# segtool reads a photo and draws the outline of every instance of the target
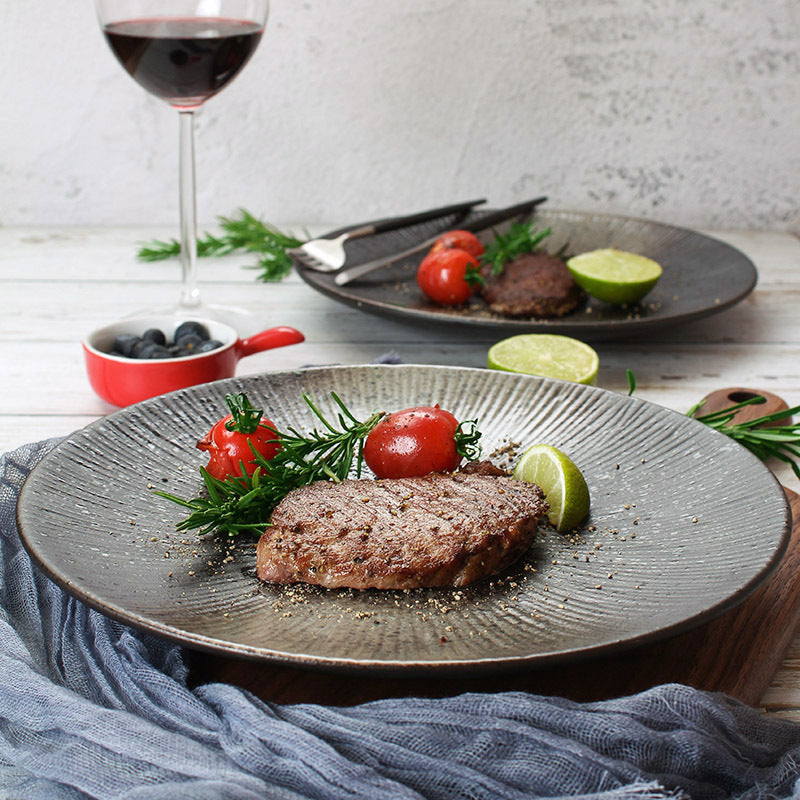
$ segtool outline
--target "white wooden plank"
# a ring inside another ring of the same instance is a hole
[[[322,295],[300,282],[273,284],[204,283],[200,291],[209,302],[241,307],[260,317],[264,327],[283,323],[299,328],[313,341],[374,339],[378,341],[425,342],[494,342],[509,334],[485,329],[466,329],[462,326],[431,326],[408,320],[393,320],[372,314],[355,312],[352,308]],[[91,329],[105,325],[145,308],[168,304],[177,300],[178,286],[171,284],[74,281],[56,285],[18,281],[0,284],[5,311],[0,333],[0,342],[21,340],[80,341]],[[759,289],[737,306],[705,319],[660,330],[647,335],[648,342],[667,346],[685,342],[724,343],[743,341],[759,344],[791,342],[800,306],[800,286],[765,290]],[[613,346],[613,341],[595,344],[598,350]],[[622,343],[627,346],[640,337]]]
[[[0,281],[11,279],[54,281],[126,281],[147,283],[172,281],[178,278],[180,270],[178,259],[154,262],[141,262],[136,257],[141,245],[154,239],[165,241],[177,236],[177,231],[171,228],[75,228],[0,228]],[[254,283],[257,272],[242,267],[257,263],[257,256],[245,253],[218,258],[199,259],[198,272],[203,279],[236,282],[246,284]]]
[[[28,280],[125,280],[147,282],[171,281],[179,270],[177,260],[148,263],[138,261],[136,255],[141,244],[155,239],[168,240],[178,235],[174,228],[157,226],[152,228],[137,227],[123,228],[26,228],[22,227],[0,228],[0,281],[21,276]],[[739,249],[754,261],[758,269],[761,285],[792,283],[800,254],[800,240],[795,236],[782,232],[734,230],[730,231],[705,231],[710,235]],[[200,259],[199,271],[206,279],[250,283],[256,275],[242,266],[254,264],[257,259],[249,254],[237,254],[224,258]],[[317,226],[311,233],[322,232],[336,226]],[[303,225],[287,226],[290,231],[302,231]],[[216,226],[210,225],[202,229],[218,233]]]
[[[800,360],[800,345],[765,346],[761,345],[687,346],[669,349],[663,345],[629,350],[617,345],[601,349],[600,386],[616,391],[627,392],[626,368],[632,370],[637,380],[637,395],[683,411],[708,392],[726,386],[744,386],[778,392],[791,404],[800,403],[800,379],[796,367]],[[14,390],[4,394],[1,413],[59,413],[63,412],[100,413],[104,410],[81,399],[90,396],[81,350],[76,343],[22,342],[14,345],[14,358],[4,358],[3,370],[5,385]],[[369,363],[389,352],[395,352],[404,363],[446,364],[470,367],[485,367],[487,347],[482,343],[407,343],[366,339],[362,341],[311,341],[254,355],[239,362],[238,375],[281,369],[293,369],[308,365]],[[44,363],[56,365],[42,369]]]
[[[745,253],[755,263],[759,278],[759,286],[797,284],[797,269],[800,252],[800,238],[794,234],[751,230],[732,230],[730,231],[706,231],[708,235],[725,242]]]
[[[46,416],[30,416],[26,417],[6,415],[0,415],[0,453],[9,452],[26,443],[38,441],[65,436],[93,422],[98,417],[94,416],[68,415]]]

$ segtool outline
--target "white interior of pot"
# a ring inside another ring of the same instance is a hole
[[[175,332],[182,323],[189,321],[198,322],[208,330],[210,338],[222,342],[222,346],[208,352],[190,356],[181,356],[181,360],[202,358],[212,356],[233,345],[237,339],[237,332],[231,327],[218,321],[188,316],[181,318],[170,316],[147,316],[126,318],[94,331],[88,335],[84,341],[89,349],[101,356],[130,362],[143,363],[168,359],[151,359],[140,361],[112,353],[116,336],[124,333],[140,336],[146,331],[153,328],[162,330],[169,342],[173,341]]]

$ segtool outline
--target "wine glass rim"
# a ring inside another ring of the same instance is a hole
[[[95,0],[96,11],[102,25],[114,24],[127,21],[207,19],[237,21],[254,24],[264,29],[270,10],[270,0]]]
[[[220,14],[197,14],[189,16],[175,14],[156,13],[145,16],[131,17],[123,14],[117,17],[100,20],[105,27],[116,25],[142,23],[154,23],[176,21],[220,21],[247,26],[255,26],[262,32],[265,26],[265,22],[254,18],[237,16],[231,16]]]

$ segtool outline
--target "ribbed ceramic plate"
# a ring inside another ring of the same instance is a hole
[[[743,448],[698,422],[644,401],[592,387],[493,371],[421,366],[362,366],[249,376],[191,388],[129,407],[76,432],[50,453],[25,482],[17,517],[26,547],[50,577],[71,593],[112,617],[192,646],[234,655],[326,668],[413,671],[431,670],[476,671],[573,659],[659,638],[705,621],[738,603],[770,573],[787,545],[790,515],[785,495],[769,471]],[[192,498],[201,489],[198,466],[206,461],[194,443],[223,412],[225,393],[244,390],[278,425],[306,428],[313,421],[300,395],[307,391],[328,411],[332,389],[358,414],[438,402],[461,418],[478,418],[484,437],[484,455],[542,441],[564,449],[583,470],[591,490],[592,512],[583,529],[568,537],[544,529],[526,557],[502,576],[462,590],[340,591],[261,584],[254,575],[254,543],[174,532],[183,509],[153,494],[155,488]]]
[[[588,340],[603,340],[639,335],[720,312],[743,300],[756,286],[757,272],[752,262],[741,251],[721,241],[690,230],[640,219],[616,216],[540,209],[536,213],[537,231],[550,226],[552,233],[544,242],[545,249],[554,253],[565,247],[570,254],[611,247],[647,256],[661,263],[664,273],[656,286],[640,304],[628,308],[616,307],[594,299],[560,319],[510,319],[489,312],[485,304],[476,299],[466,308],[450,309],[429,302],[416,285],[416,271],[424,252],[381,269],[343,287],[336,286],[332,274],[315,272],[295,261],[296,270],[309,285],[324,294],[358,309],[408,322],[462,326],[507,333],[536,332],[560,333]],[[385,257],[459,224],[454,217],[347,243],[348,257],[354,264]]]

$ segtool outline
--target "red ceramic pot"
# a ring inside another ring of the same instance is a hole
[[[208,329],[211,338],[222,342],[222,346],[207,353],[177,358],[153,359],[133,359],[111,353],[116,336],[124,332],[140,335],[150,328],[160,328],[170,340],[181,320],[162,317],[144,317],[123,320],[93,332],[82,343],[89,380],[94,391],[103,399],[116,406],[126,406],[157,395],[194,385],[233,376],[238,362],[241,358],[263,351],[304,341],[304,335],[294,328],[283,326],[270,328],[243,339],[238,338],[234,328],[212,320],[195,319]]]

